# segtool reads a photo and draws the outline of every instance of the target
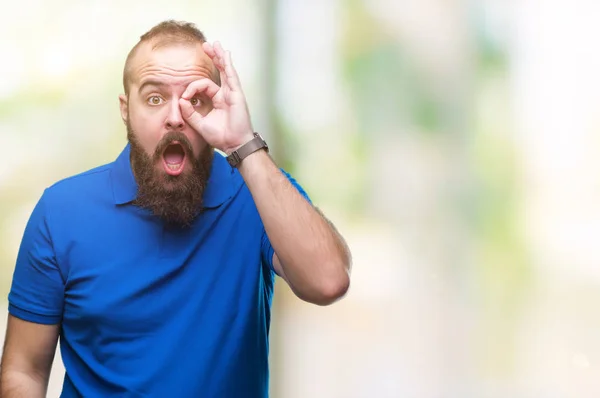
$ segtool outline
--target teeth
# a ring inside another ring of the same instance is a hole
[[[180,168],[180,164],[167,164],[167,166],[169,169],[174,171],[179,169]]]

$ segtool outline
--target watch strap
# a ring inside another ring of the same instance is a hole
[[[259,134],[255,132],[254,134],[254,138],[243,145],[233,152],[226,158],[231,167],[235,167],[239,166],[240,162],[245,158],[256,151],[265,148],[268,152],[268,146],[264,139]]]

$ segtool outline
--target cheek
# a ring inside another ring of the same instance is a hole
[[[153,153],[160,139],[160,127],[153,122],[152,118],[145,117],[130,117],[130,125],[139,142],[149,154]]]
[[[206,148],[207,144],[202,138],[199,134],[195,133],[192,137],[188,137],[190,138],[190,142],[194,151],[194,156],[197,157],[202,153],[205,148]]]

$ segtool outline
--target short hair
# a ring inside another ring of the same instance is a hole
[[[185,44],[202,43],[206,42],[205,35],[192,23],[183,21],[167,20],[156,25],[141,36],[139,41],[130,51],[126,59],[123,74],[123,85],[126,94],[129,94],[129,86],[131,82],[131,78],[130,63],[138,49],[142,44],[153,40],[152,50],[174,44]],[[216,83],[220,85],[219,74],[216,72],[214,78]]]

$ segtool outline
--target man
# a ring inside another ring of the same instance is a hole
[[[274,273],[284,279],[299,298],[323,306],[342,298],[349,286],[350,252],[336,230],[311,203],[300,186],[274,164],[261,137],[253,132],[246,101],[229,53],[217,42],[211,45],[193,24],[167,20],[151,29],[130,52],[124,68],[124,94],[119,97],[121,115],[127,127],[128,144],[115,162],[61,181],[45,190],[28,221],[20,248],[9,298],[9,318],[1,371],[2,397],[44,397],[59,335],[65,372],[62,397],[268,397],[268,338]]]

